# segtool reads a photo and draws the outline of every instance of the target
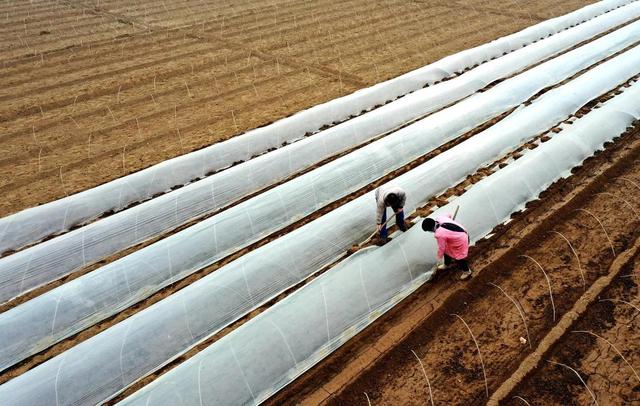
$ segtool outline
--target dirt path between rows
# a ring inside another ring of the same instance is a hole
[[[469,284],[459,283],[450,273],[426,285],[358,336],[273,398],[269,403],[288,402],[350,404],[422,404],[429,401],[429,389],[425,379],[427,374],[435,402],[450,404],[481,404],[517,367],[554,325],[554,306],[557,320],[568,311],[593,282],[608,271],[616,254],[631,246],[640,234],[640,219],[635,218],[632,210],[639,211],[640,189],[633,188],[629,182],[640,182],[640,129],[636,127],[604,152],[589,160],[569,179],[557,183],[524,213],[516,216],[512,222],[497,229],[494,237],[479,244],[473,249],[472,264],[479,273]],[[487,375],[486,386],[476,346],[464,324],[452,314],[458,314],[468,325],[478,342]],[[550,301],[549,284],[552,288],[554,303]],[[549,277],[548,285],[538,263]],[[571,242],[575,255],[564,238]],[[520,314],[526,319],[526,329]]]
[[[640,326],[638,319],[640,312],[639,302],[638,275],[640,268],[640,256],[636,255],[634,260],[628,262],[611,284],[591,305],[583,316],[567,330],[555,346],[547,353],[535,372],[520,383],[505,399],[505,405],[517,396],[533,404],[592,404],[594,397],[600,405],[623,405],[640,404],[640,353],[638,349]],[[566,367],[572,368],[579,373],[580,378],[572,371]]]

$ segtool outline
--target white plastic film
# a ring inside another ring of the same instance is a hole
[[[362,251],[329,271],[298,291],[126,399],[118,405],[191,405],[214,404],[237,405],[260,403],[317,363],[363,329],[430,278],[436,261],[434,235],[422,231],[418,224],[385,246]],[[459,205],[459,221],[466,226],[473,241],[477,241],[537,196],[553,182],[570,174],[570,170],[623,132],[632,122],[640,117],[640,83],[603,107],[591,113],[555,137],[508,166],[471,187],[464,195],[435,212],[433,216],[452,212]]]
[[[451,77],[455,73],[497,57],[543,38],[561,31],[631,2],[631,0],[605,0],[560,17],[543,22],[519,32],[478,47],[447,57],[437,62],[388,81],[312,108],[229,140],[161,163],[86,191],[0,219],[0,252],[19,249],[51,235],[65,232],[75,225],[84,223],[110,211],[118,211],[136,202],[147,200],[160,193],[167,192],[175,186],[184,185],[226,168],[237,162],[246,161],[259,154],[301,138],[307,133],[316,131],[324,125],[342,121],[354,115],[443,79]]]
[[[390,170],[400,166],[494,116],[515,106],[540,90],[627,46],[640,36],[640,23],[635,23],[505,81],[485,92],[474,96],[354,152],[244,202],[174,235],[65,284],[0,315],[0,341],[12,343],[0,349],[0,369],[5,368],[90,325],[135,303],[161,288],[290,223],[382,176]],[[615,59],[633,61],[625,64],[608,62],[587,75],[596,79],[579,87],[585,91],[581,98],[574,97],[572,92],[562,97],[569,113],[574,111],[604,89],[608,89],[637,70],[640,65],[635,62],[633,52]],[[608,67],[614,67],[619,73],[599,76]],[[29,284],[24,276],[14,282],[20,285]],[[553,118],[564,111],[559,109],[547,114]],[[465,174],[470,160],[461,166]],[[535,122],[546,123],[540,117]]]
[[[81,398],[92,404],[112,396],[139,378],[163,365],[248,312],[317,271],[371,231],[375,203],[371,192],[237,260],[147,309],[0,387],[0,395],[13,393],[12,404],[37,404],[56,393],[68,403],[75,403]],[[451,149],[393,181],[409,192],[405,210],[411,211],[419,204],[475,171],[480,166],[494,161],[501,153],[514,149],[532,137],[561,121],[588,101],[640,71],[640,47],[600,66],[560,88],[551,91],[531,105],[516,112],[500,123]],[[638,105],[637,86],[597,110],[605,113],[617,110],[621,101],[634,100]],[[26,322],[16,320],[13,324],[0,324],[0,331],[9,331]]]
[[[195,218],[220,210],[247,195],[284,179],[293,173],[310,167],[328,157],[370,140],[411,120],[455,102],[499,79],[507,77],[560,51],[640,15],[640,3],[634,3],[485,64],[452,80],[416,92],[383,107],[306,139],[244,163],[174,191],[27,249],[0,260],[0,301],[7,300],[68,274],[73,271],[173,229]],[[584,67],[586,59],[582,59],[578,67]]]

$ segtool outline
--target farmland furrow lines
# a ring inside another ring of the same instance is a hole
[[[305,18],[296,19],[290,27],[287,21],[280,21],[264,26],[240,30],[230,33],[212,28],[206,29],[205,32],[217,33],[221,36],[248,43],[252,43],[257,40],[264,41],[268,38],[281,37],[285,34],[290,33],[296,34],[296,30],[302,30],[314,26],[320,26],[325,23],[330,23],[332,26],[337,25],[342,21],[352,22],[354,17],[358,17],[361,14],[356,11],[347,9],[343,10],[327,10],[314,15],[310,15]],[[329,28],[332,32],[337,33],[350,30],[359,25],[355,23],[337,29]],[[299,24],[307,19],[314,19],[308,24]],[[291,42],[299,42],[296,35]],[[253,31],[258,31],[258,34],[252,34]],[[382,17],[372,21],[382,20]],[[269,30],[265,32],[260,30]]]
[[[390,21],[390,24],[383,27],[366,27],[371,30],[359,34],[320,45],[311,49],[303,49],[292,52],[287,52],[287,56],[291,58],[297,58],[310,53],[316,54],[320,51],[325,50],[328,52],[340,45],[350,43],[360,43],[359,39],[363,39],[379,33],[384,33],[394,31],[400,31],[403,26],[412,23],[419,23],[420,17],[416,18],[411,18],[405,21]],[[265,49],[265,52],[276,51],[283,51],[287,48],[286,43],[284,45],[280,44],[270,46]],[[447,20],[439,21],[439,27],[449,25],[448,18],[454,19],[458,18],[444,13],[436,15],[446,15]],[[308,38],[306,41],[301,42],[304,46],[309,42]]]
[[[244,28],[233,31],[220,31],[221,35],[249,41],[265,37],[264,33],[260,34],[255,34],[249,37],[243,37],[250,34],[254,31],[265,29],[278,28],[275,34],[289,32],[307,26],[319,26],[326,21],[338,21],[335,17],[340,15],[341,9],[326,9],[318,13],[307,13],[302,16],[295,15],[290,19],[281,19],[283,15],[277,14],[278,20],[272,23],[266,25]],[[351,11],[341,16],[343,18],[353,15],[363,19],[372,19],[371,23],[381,20],[375,16],[386,14],[389,19],[389,9],[374,8],[363,14],[361,8],[356,11]],[[412,11],[412,6],[400,2],[394,10],[394,13],[400,14]],[[334,28],[323,28],[328,32],[339,33]],[[312,20],[307,24],[303,23],[308,20]],[[231,27],[225,26],[226,30]],[[366,7],[367,3],[363,6]]]
[[[13,15],[13,11],[14,12],[24,11],[29,12],[33,10],[39,10],[43,8],[52,7],[59,7],[52,1],[35,1],[28,4],[19,5],[6,2],[0,9],[0,13],[5,13]]]
[[[80,34],[71,38],[65,38],[48,42],[43,45],[52,45],[52,48],[42,48],[39,43],[32,47],[27,40],[18,46],[4,50],[2,54],[5,58],[2,62],[4,67],[27,60],[31,61],[41,59],[46,55],[51,52],[63,51],[68,49],[79,48],[94,42],[114,41],[122,37],[130,36],[135,31],[128,25],[123,26],[119,23],[112,23],[109,28],[112,31],[106,30]]]
[[[483,13],[508,17],[514,17],[516,18],[530,20],[532,24],[536,22],[547,20],[545,17],[538,15],[525,12],[513,12],[511,7],[506,4],[504,8],[497,9],[483,6],[481,9]],[[458,2],[450,2],[438,1],[437,4],[444,7],[448,7],[454,10],[458,10],[460,9],[472,11],[478,11],[479,7],[472,5],[467,6]],[[517,0],[514,4],[520,4]]]
[[[264,60],[279,63],[280,61],[285,64],[295,68],[305,69],[310,72],[316,73],[322,76],[328,76],[333,79],[336,79],[342,82],[353,85],[357,88],[365,87],[369,84],[356,76],[346,72],[338,72],[328,67],[315,65],[308,65],[301,63],[294,59],[286,57],[280,57],[269,54],[260,50],[250,49],[251,54]],[[230,39],[221,38],[214,35],[206,37],[204,33],[200,38],[216,42],[224,42],[230,49],[246,50],[246,48],[243,44]]]
[[[88,20],[95,20],[97,19],[95,15],[73,13],[65,16],[54,16],[55,20],[49,15],[44,15],[41,19],[18,22],[14,21],[12,27],[0,28],[0,33],[5,35],[14,34],[22,34],[28,37],[37,36],[39,31],[43,28],[53,28],[55,21],[55,31],[73,29],[71,28],[65,28],[65,25],[80,24],[75,26],[76,29],[83,28],[92,24],[84,24]]]
[[[139,48],[138,44],[131,44],[129,51],[134,51],[140,48],[140,52],[136,54],[125,54],[120,47],[114,47],[109,55],[113,58],[113,53],[120,52],[124,60],[119,62],[110,61],[109,58],[89,54],[81,59],[73,58],[73,64],[69,63],[67,69],[60,69],[59,65],[41,66],[36,68],[39,73],[39,82],[54,77],[63,77],[67,75],[79,74],[89,80],[94,79],[85,71],[90,71],[93,69],[107,70],[112,65],[120,67],[120,66],[134,63],[136,59],[140,59],[161,53],[165,54],[163,60],[167,60],[166,53],[172,51],[180,50],[184,52],[185,48],[189,46],[203,46],[198,41],[175,37],[171,40],[159,45],[156,43]],[[14,71],[16,72],[8,78],[14,78],[17,76],[21,79],[8,80],[3,84],[2,89],[10,89],[16,86],[25,84],[34,81],[28,77],[33,74],[33,70],[26,71],[23,69]],[[86,59],[92,63],[86,66],[78,66],[74,64],[77,62],[84,62]],[[193,53],[177,54],[176,58],[182,57]],[[77,83],[77,79],[74,81],[61,83],[61,87],[69,83]],[[29,92],[25,92],[20,94],[15,94],[15,98],[21,97]],[[216,50],[216,48],[204,48],[208,50]],[[33,84],[37,86],[38,82]]]
[[[151,22],[147,22],[149,16],[157,15],[159,16],[168,14],[170,15],[176,11],[185,10],[190,11],[189,15],[198,14],[193,12],[193,8],[188,5],[182,7],[178,7],[171,9],[164,7],[159,11],[154,12],[141,15],[127,9],[123,10],[115,10],[111,11],[104,9],[98,10],[92,9],[98,12],[114,16],[127,16],[127,18],[133,18],[138,24],[145,25],[152,25],[158,29],[166,26],[160,25],[155,25],[159,22],[167,20],[163,18]],[[308,3],[299,3],[302,5],[301,10],[306,10],[310,7]],[[315,3],[310,9],[322,9],[322,6]],[[261,20],[269,16],[269,14],[259,13]],[[292,13],[296,11],[290,9],[282,10],[283,13]],[[238,17],[229,17],[229,19],[242,19],[246,16],[240,16]],[[210,9],[210,5],[202,5],[200,6],[206,9]],[[217,18],[212,21],[208,23],[216,23],[221,18]],[[227,21],[227,17],[223,16],[222,20]],[[246,18],[252,16],[255,14],[249,14]],[[190,22],[187,26],[194,26]],[[237,23],[241,24],[245,21],[240,21]],[[348,0],[351,1],[363,1],[361,0]],[[140,17],[148,17],[143,19]]]
[[[206,80],[207,84],[191,86],[188,90],[184,85],[184,81],[178,82],[169,89],[158,92],[153,92],[152,85],[147,83],[149,93],[129,99],[123,103],[113,105],[113,112],[118,113],[126,107],[134,107],[144,102],[148,104],[152,102],[150,96],[153,95],[156,100],[165,107],[161,109],[155,108],[153,112],[143,115],[137,115],[120,121],[114,125],[111,124],[111,118],[107,117],[107,125],[91,132],[93,136],[98,136],[120,129],[125,129],[136,124],[136,120],[141,121],[172,114],[179,105],[181,112],[183,108],[196,107],[201,103],[221,99],[248,90],[253,90],[257,92],[264,82],[274,80],[273,76],[257,81],[254,75],[256,64],[251,66],[215,76]],[[27,122],[21,131],[7,134],[0,139],[4,142],[10,141],[22,136],[31,136],[34,131],[38,132],[64,124],[68,126],[70,120],[75,124],[82,118],[87,118],[98,115],[102,119],[108,111],[103,107],[87,110],[79,114],[71,112],[60,119],[31,125]],[[70,126],[65,141],[57,143],[53,145],[43,144],[44,139],[39,138],[36,145],[49,149],[53,149],[74,144],[78,140],[73,137],[83,137],[87,134],[77,134],[77,126]],[[188,98],[186,103],[182,102],[188,91],[197,93],[203,89],[205,94],[211,94],[203,98]],[[217,83],[227,88],[225,80],[227,80],[232,84],[231,89],[224,92],[215,91],[211,88]],[[18,162],[20,154],[23,159],[31,154],[22,155],[19,151],[15,151],[16,154],[6,160],[1,160],[2,164],[9,162]],[[178,76],[170,71],[170,75],[164,76],[157,75],[159,79],[167,80]],[[167,97],[173,95],[180,95],[175,103],[168,103]],[[289,74],[293,72],[283,67],[282,73]],[[257,68],[262,69],[270,65],[263,64]],[[122,86],[123,90],[129,90],[129,86]],[[188,70],[179,73],[191,74]],[[245,84],[241,86],[240,77]],[[116,91],[107,93],[112,96]],[[21,148],[26,145],[22,142],[22,147],[16,147]],[[233,82],[234,77],[238,80]],[[135,85],[130,87],[135,89]]]
[[[23,135],[28,135],[35,131],[52,128],[68,120],[75,121],[96,115],[102,117],[111,110],[115,113],[122,111],[124,107],[134,107],[140,104],[154,104],[152,100],[160,101],[166,106],[170,104],[183,106],[184,95],[189,96],[184,83],[191,83],[188,91],[195,90],[202,91],[206,94],[213,93],[220,97],[220,86],[226,87],[225,79],[236,78],[236,86],[241,81],[260,85],[254,72],[270,65],[264,63],[256,64],[254,60],[248,67],[242,55],[233,58],[229,58],[230,62],[239,62],[236,70],[229,72],[229,65],[221,65],[215,60],[198,65],[198,70],[192,70],[190,65],[170,70],[160,71],[156,74],[157,87],[162,89],[154,89],[152,79],[146,78],[125,82],[117,86],[94,91],[87,95],[78,94],[76,98],[68,98],[37,106],[31,107],[32,113],[26,114],[27,110],[21,110],[10,116],[6,116],[7,120],[12,119],[21,121],[14,122],[21,130],[10,132],[0,137],[1,142],[9,141]],[[48,115],[53,114],[55,110],[66,110],[56,112],[56,117],[48,120],[38,118],[27,121],[30,116],[40,115],[39,106],[46,110]],[[92,102],[93,106],[80,112],[76,111],[73,106],[73,102]],[[124,124],[131,124],[135,118],[145,118],[149,116],[136,116],[120,121],[116,126],[112,126],[109,118],[109,128],[113,129]],[[152,114],[156,115],[170,111],[169,107],[159,111],[156,106]],[[173,101],[167,100],[168,96],[182,94]],[[204,77],[194,81],[194,75],[203,73]],[[118,102],[117,98],[119,90],[125,100]],[[198,102],[191,97],[186,100],[192,105]],[[280,73],[285,73],[290,70],[283,66]],[[249,73],[253,74],[252,78],[245,80]],[[129,90],[134,92],[133,96],[128,94]],[[235,64],[231,64],[230,68],[235,68]],[[101,100],[106,104],[100,105]],[[172,82],[168,86],[165,82]],[[116,100],[112,100],[114,95]]]
[[[333,34],[338,34],[343,31],[352,29],[352,28],[356,27],[361,24],[356,23],[343,28],[339,30],[332,30]],[[270,32],[263,35],[259,38],[267,38],[272,36],[281,35],[282,31],[276,32]],[[335,21],[335,15],[329,17],[327,20]],[[288,44],[290,45],[294,45],[299,41],[293,41]],[[351,11],[346,14],[347,17],[355,13]],[[293,31],[298,28],[291,28],[286,31]],[[372,22],[376,22],[379,20],[384,20],[382,19],[377,19]],[[436,17],[439,15],[428,16],[431,17]],[[325,13],[330,13],[333,11],[328,11]],[[252,40],[256,38],[251,38],[248,40]],[[246,39],[243,39],[243,43],[244,41]],[[323,22],[326,20],[322,20]],[[226,36],[226,34],[223,35]],[[300,40],[303,41],[305,40]]]
[[[435,47],[431,46],[415,47],[416,53],[409,51],[393,57],[387,58],[376,58],[377,62],[373,65],[367,65],[353,69],[352,67],[351,71],[360,76],[362,76],[369,72],[373,71],[387,64],[392,64],[399,59],[408,58],[416,54],[428,51],[432,54],[438,55],[441,48],[443,53],[446,52],[446,47],[452,43],[462,42],[466,43],[465,35],[474,32],[470,31],[461,35],[457,35],[452,39],[446,39],[439,41],[439,44],[435,43]],[[640,21],[640,18],[630,21],[584,41],[571,48],[571,49],[575,49],[592,41],[608,34],[616,30],[638,21]],[[543,63],[556,57],[558,55],[554,55],[539,62]],[[417,62],[417,64],[424,64],[423,59]],[[492,38],[492,34],[488,34],[488,38]],[[376,78],[377,81],[383,78]],[[568,50],[560,54],[570,51]],[[332,62],[336,62],[335,58]]]
[[[122,53],[123,49],[129,51],[134,50],[138,47],[145,46],[152,42],[157,46],[159,41],[170,39],[175,40],[180,36],[184,41],[186,37],[192,38],[187,33],[183,33],[181,29],[175,28],[159,31],[150,31],[138,32],[134,35],[124,35],[109,39],[92,42],[86,42],[81,45],[70,45],[62,48],[45,51],[34,56],[4,62],[3,72],[0,73],[0,77],[4,77],[11,76],[15,71],[19,72],[23,69],[40,69],[43,64],[43,58],[46,64],[50,64],[54,62],[58,62],[62,64],[67,64],[71,54],[74,62],[78,62],[95,59],[103,56],[98,55],[99,52],[109,53],[111,47]],[[78,54],[74,53],[79,50]],[[28,64],[32,65],[25,67]]]
[[[218,51],[221,48],[214,48],[209,44],[198,42],[193,42],[187,45],[200,48],[192,51],[183,52],[168,56],[159,50],[152,53],[152,56],[159,55],[158,59],[149,60],[145,62],[127,66],[122,63],[114,63],[113,65],[118,66],[125,65],[123,68],[107,70],[83,77],[79,77],[58,83],[37,87],[21,93],[0,94],[0,100],[4,101],[21,98],[31,95],[34,92],[44,92],[50,90],[83,83],[89,80],[98,80],[141,70],[160,64],[170,62],[178,58],[183,58],[200,55],[204,52]],[[183,50],[186,47],[178,45],[174,48]],[[106,67],[104,65],[97,65],[96,68]],[[135,60],[130,62],[135,64]]]
[[[360,12],[355,11],[337,15],[333,12],[327,12],[327,18],[320,19],[316,19],[309,25],[298,26],[298,20],[295,21],[293,25],[285,28],[284,23],[273,24],[278,27],[277,31],[273,31],[256,35],[245,37],[245,32],[229,34],[229,33],[220,34],[226,37],[232,38],[239,41],[252,43],[255,41],[268,43],[267,39],[276,36],[282,37],[289,33],[295,34],[291,41],[287,41],[291,46],[303,41],[296,39],[303,36],[301,34],[302,30],[309,28],[313,29],[313,26],[322,27],[322,35],[331,37],[338,36],[342,33],[350,31],[356,28],[369,27],[375,24],[391,20],[388,15],[386,10],[375,10],[363,16]],[[415,19],[417,20],[424,18],[435,18],[449,13],[443,7],[441,13],[434,10],[434,14],[420,15]],[[320,23],[330,22],[332,27],[326,27]],[[316,40],[320,39],[320,30],[312,33],[318,36]],[[353,21],[354,17],[363,21]],[[335,28],[336,24],[340,28]],[[267,51],[272,48],[266,48]],[[345,21],[344,25],[341,21]]]
[[[255,32],[260,32],[252,37],[239,39],[246,40],[252,40],[269,35],[274,35],[272,29],[280,30],[286,25],[291,23],[297,26],[314,25],[318,25],[322,22],[329,21],[334,21],[334,16],[344,10],[343,16],[358,15],[357,11],[350,11],[346,8],[343,10],[337,10],[325,7],[320,7],[320,11],[315,13],[308,9],[304,9],[304,14],[300,15],[293,13],[287,13],[292,15],[292,19],[283,19],[282,15],[278,13],[278,21],[276,21],[262,25],[256,25],[248,26],[232,30],[235,26],[230,26],[225,23],[224,27],[216,29],[220,35],[236,38],[243,35],[250,35]],[[354,0],[354,7],[358,5],[359,0]],[[211,28],[206,31],[214,31],[216,28]],[[262,19],[258,21],[261,23],[268,19]],[[375,9],[371,11],[376,13],[379,11]],[[305,24],[309,19],[311,22]],[[267,30],[265,33],[260,30]]]
[[[28,48],[29,52],[34,53],[34,50],[39,56],[40,52],[36,48],[42,49],[49,45],[72,40],[80,39],[81,40],[73,43],[79,45],[84,43],[84,38],[89,36],[108,35],[112,38],[121,34],[118,28],[123,28],[130,29],[130,26],[116,21],[105,23],[101,23],[98,30],[81,33],[75,31],[72,35],[60,36],[48,41],[36,42],[24,47]],[[14,49],[12,48],[6,48],[0,51],[5,54]],[[16,42],[22,46],[19,41],[13,40],[12,44],[16,44]],[[28,40],[24,40],[25,44],[29,44]],[[26,54],[28,56],[32,55]]]
[[[406,65],[410,69],[414,66],[421,66],[439,58],[446,54],[449,46],[458,44],[467,45],[467,39],[462,35],[457,35],[449,40],[445,39],[436,43],[435,41],[430,45],[415,46],[407,51],[387,58],[389,49],[370,49],[365,51],[380,53],[386,57],[370,58],[364,61],[364,58],[352,58],[352,56],[342,58],[343,64],[348,65],[350,71],[371,81],[377,81],[384,80],[388,77],[393,74],[393,66],[400,60],[404,60]],[[391,73],[385,73],[385,66],[389,66]],[[491,38],[492,32],[488,30],[486,38]],[[339,62],[341,60],[336,58],[333,63]],[[410,61],[411,58],[416,58],[415,62]],[[474,32],[470,30],[467,34]],[[375,59],[375,63],[370,61]]]
[[[22,17],[21,20],[46,13],[51,13],[59,15],[66,11],[72,12],[72,8],[66,7],[63,9],[64,5],[57,3],[49,2],[49,5],[43,7],[37,10],[32,11],[30,6],[25,6],[23,11],[16,8],[16,12],[10,13],[6,10],[0,11],[0,14],[5,14],[5,21],[12,21],[18,18]]]
[[[230,18],[237,16],[242,16],[245,14],[250,14],[252,15],[258,13],[263,14],[263,10],[271,9],[273,6],[272,4],[264,5],[263,1],[259,6],[253,9],[250,9],[246,7],[240,7],[240,12],[236,15],[231,15]],[[102,2],[100,2],[105,10],[109,9],[115,12],[128,13],[132,11],[132,9],[129,2],[126,2],[126,6],[119,6]],[[165,5],[167,2],[163,0],[159,1],[155,1],[145,2],[144,5],[149,5],[151,9],[161,8],[168,13],[173,10]],[[185,0],[181,0],[176,2],[170,2],[169,6],[176,5],[187,5],[192,2]],[[304,1],[297,0],[299,1],[289,1],[289,6],[286,4],[282,4],[282,7],[291,7],[295,4],[296,5],[304,4]],[[84,4],[85,7],[95,8],[96,4],[90,1],[89,4]],[[231,3],[231,7],[228,7],[229,11],[236,8],[237,3]],[[219,13],[225,15],[227,9],[219,8]],[[136,4],[136,9],[140,8],[138,4]],[[178,9],[185,9],[188,7],[181,7]],[[200,6],[205,6],[208,4],[204,3]],[[223,5],[217,5],[217,7],[221,7]]]
[[[323,10],[327,7],[319,2],[315,2],[311,4],[304,2],[296,2],[296,6],[288,6],[282,9],[277,6],[270,5],[256,8],[255,11],[249,11],[234,15],[222,15],[222,17],[218,16],[209,23],[217,24],[219,22],[223,23],[227,27],[232,27],[244,24],[247,22],[258,22],[258,15],[261,21],[275,16],[279,17],[289,15],[295,15],[297,12],[312,13],[316,10]],[[171,15],[174,11],[181,10],[185,10],[189,11],[189,15],[195,14],[192,7],[186,6],[169,10],[165,9],[165,13]],[[362,0],[348,0],[345,5],[352,3],[362,3]],[[209,9],[209,5],[200,5],[201,8]],[[163,11],[153,13],[153,15],[159,15]]]
[[[95,22],[79,27],[73,26],[67,30],[56,30],[52,35],[50,31],[44,30],[39,33],[34,33],[31,35],[26,35],[14,34],[12,38],[7,37],[5,41],[0,41],[0,52],[10,51],[15,48],[16,44],[22,46],[22,42],[30,44],[31,48],[39,47],[58,42],[85,36],[94,35],[107,31],[108,30],[95,30],[96,24]],[[51,41],[39,41],[43,38],[51,38]],[[70,33],[73,32],[73,35],[58,35],[61,33]],[[101,22],[98,26],[101,27],[105,24]],[[118,22],[110,22],[110,24],[115,24]],[[89,29],[83,32],[84,27],[85,28]]]
[[[335,63],[345,62],[353,59],[357,62],[363,60],[362,55],[379,49],[384,46],[379,43],[376,46],[366,45],[362,48],[350,49],[354,52],[336,57],[322,57],[323,64],[331,66]],[[443,46],[454,40],[463,41],[465,40],[465,36],[476,32],[485,27],[484,22],[482,21],[477,21],[474,23],[467,23],[464,25],[467,30],[460,33],[452,39],[439,37],[440,39],[428,48],[425,49],[433,49],[432,46]],[[386,45],[387,49],[391,47],[390,42],[396,43],[401,42],[402,39],[407,39],[412,38],[404,33],[403,30],[399,30],[398,35],[390,38],[384,38],[387,40]],[[392,58],[380,60],[382,65],[390,60],[401,58],[401,55],[394,55]],[[361,72],[361,69],[350,67],[350,70],[354,69],[354,73]],[[426,32],[433,32],[440,29],[438,26],[437,28],[430,29]],[[376,33],[380,38],[381,43],[383,38]]]
[[[78,71],[77,70],[73,70],[69,69],[68,71],[69,73],[74,72]],[[93,65],[90,66],[92,67],[97,66],[101,66],[103,65],[95,64]],[[42,77],[44,76],[40,76],[40,77],[45,78],[49,76],[44,75],[46,76]],[[147,53],[144,53],[140,55],[147,55]],[[347,27],[347,29],[354,28],[352,27]],[[21,95],[15,95],[17,97]],[[85,68],[83,67],[83,69],[87,69]],[[23,82],[19,82],[17,83],[21,83]],[[66,73],[65,71],[64,73]]]
[[[101,24],[105,24],[104,16],[98,15],[94,13],[81,13],[77,10],[74,10],[74,13],[69,15],[60,15],[54,16],[46,15],[42,16],[42,20],[24,21],[15,25],[19,26],[3,32],[6,34],[15,34],[19,37],[22,33],[26,38],[33,37],[40,35],[38,31],[33,29],[44,28],[42,27],[52,28],[56,33],[62,31],[77,31],[89,27],[95,26],[97,21]]]
[[[39,111],[36,107],[36,109],[34,109],[34,114],[37,113],[39,113]]]
[[[133,19],[126,15],[118,13],[111,12],[106,10],[102,10],[97,7],[95,8],[87,8],[81,5],[77,5],[73,3],[68,0],[61,0],[69,5],[69,6],[77,9],[86,10],[91,13],[103,17],[107,17],[119,22],[130,25],[133,27],[138,27],[142,28],[146,30],[150,30],[153,28],[151,26],[143,22],[140,22],[135,19]]]
[[[0,193],[10,189],[30,184],[35,180],[40,180],[52,177],[58,176],[60,169],[47,170],[27,177],[23,180],[6,184],[0,187]],[[117,156],[121,148],[107,150],[98,154],[92,154],[91,157],[86,157],[65,166],[66,170],[80,167],[85,164],[89,163],[101,158]],[[241,114],[243,110],[268,102],[275,102],[280,101],[280,98],[287,96],[290,92],[286,94],[256,101],[250,104],[244,104],[245,108],[241,108],[235,111],[237,115]],[[151,139],[155,142],[176,137],[176,133],[174,129],[168,130],[152,135]],[[209,124],[215,123],[220,117],[213,117],[205,121],[180,128],[184,130],[198,129]],[[242,92],[249,92],[253,94],[253,85],[247,85],[240,88],[235,89],[224,96],[231,96],[236,95]],[[214,101],[218,99],[219,95],[215,95],[181,106],[181,108],[188,107],[208,101]],[[126,146],[134,148],[145,145],[150,141],[148,138],[144,140],[126,144]],[[260,83],[260,85],[267,85],[280,79],[277,77],[273,77]],[[307,74],[298,70],[291,72],[299,75],[304,78]],[[91,133],[94,135],[108,135],[106,131],[99,131]],[[160,114],[151,114],[144,117],[147,118],[153,118]],[[309,87],[304,87],[291,93],[301,92]],[[10,170],[15,173],[16,167]],[[130,119],[129,124],[133,124]],[[82,145],[81,149],[86,148]]]
[[[385,41],[381,38],[379,44],[386,42],[387,45],[370,46],[366,46],[362,48],[350,49],[351,53],[345,54],[338,57],[329,57],[325,56],[319,58],[317,54],[313,57],[317,60],[323,60],[323,63],[336,69],[352,72],[358,75],[362,75],[365,71],[357,66],[373,59],[377,61],[381,59],[372,57],[377,53],[383,53],[386,55],[397,53],[399,47],[392,47],[389,42]],[[411,50],[404,53],[385,60],[381,60],[380,65],[376,62],[368,67],[373,68],[377,76],[368,75],[369,80],[381,80],[378,73],[380,67],[387,63],[396,62],[404,56],[414,56],[419,53],[423,49],[427,49],[432,59],[427,60],[423,57],[419,60],[418,65],[423,65],[437,59],[446,53],[440,54],[435,53],[438,48],[443,48],[459,42],[466,44],[466,40],[464,35],[474,33],[478,30],[471,28],[466,32],[452,40],[443,39],[437,43],[432,41],[432,45],[423,47],[407,47]],[[395,43],[402,42],[397,38],[392,38]],[[474,24],[466,24],[469,26],[474,27]],[[480,21],[477,25],[483,24]]]
[[[114,44],[128,39],[133,36],[129,34],[122,34],[106,39],[100,39],[92,41],[83,42],[83,44],[72,44],[53,49],[44,50],[37,53],[24,54],[24,55],[2,61],[3,69],[9,67],[15,67],[31,63],[41,63],[41,59],[45,57],[56,56],[68,56],[68,52],[80,49],[86,49],[91,50],[94,45],[99,46]],[[151,33],[147,31],[145,32],[136,32],[136,38],[146,35],[150,35]],[[165,30],[166,32],[175,31],[179,31],[179,28]]]

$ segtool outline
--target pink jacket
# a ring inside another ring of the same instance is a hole
[[[466,258],[468,254],[469,240],[468,236],[466,232],[458,232],[449,230],[442,227],[438,227],[435,232],[435,236],[438,246],[437,258],[441,259],[445,254],[454,259],[462,259]],[[437,218],[436,220],[439,224],[448,223],[454,224],[466,231],[466,229],[460,224],[452,220],[452,215],[445,215]]]

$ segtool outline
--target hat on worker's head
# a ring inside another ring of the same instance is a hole
[[[422,230],[426,232],[435,232],[436,222],[434,219],[430,218],[425,218],[422,223],[421,226],[422,226]]]

